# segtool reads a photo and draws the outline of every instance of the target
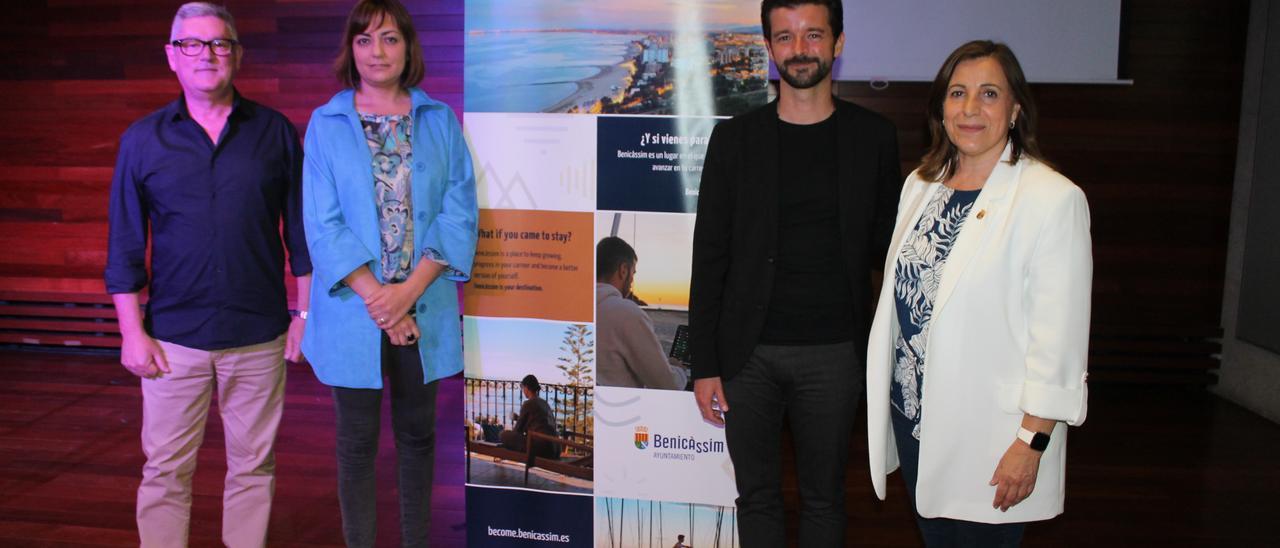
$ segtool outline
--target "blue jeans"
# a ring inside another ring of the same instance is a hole
[[[417,345],[392,346],[384,333],[382,339],[382,372],[391,393],[391,410],[397,457],[402,547],[423,547],[429,545],[430,502],[433,474],[435,439],[435,404],[438,382],[425,383]],[[345,541],[348,547],[371,547],[375,545],[376,525],[376,496],[375,465],[378,449],[382,390],[333,387],[337,424],[338,493]]]
[[[921,534],[927,547],[972,547],[976,548],[997,547],[1016,547],[1020,545],[1026,523],[991,524],[973,522],[944,518],[923,518],[916,509],[915,496],[918,472],[919,442],[910,434],[915,424],[896,409],[892,408],[890,412],[902,473]]]

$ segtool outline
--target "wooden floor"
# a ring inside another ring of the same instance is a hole
[[[1280,426],[1195,388],[1097,385],[1092,387],[1088,423],[1071,432],[1066,515],[1028,528],[1026,546],[1280,546]],[[0,546],[136,546],[133,515],[134,497],[142,462],[138,438],[140,407],[138,383],[108,356],[73,355],[0,349]],[[285,416],[278,440],[278,480],[270,533],[271,546],[341,546],[334,477],[332,409],[327,389],[315,381],[308,367],[290,366]],[[436,482],[433,498],[433,537],[438,547],[463,545],[463,462],[461,381],[454,380],[441,387]],[[866,477],[864,437],[860,429],[848,478],[851,546],[919,546],[900,480],[891,476],[888,502],[875,501]],[[220,421],[212,412],[195,482],[192,530],[193,546],[218,546],[221,485],[224,472]],[[384,435],[379,467],[379,545],[393,546],[398,542],[393,451],[390,436]],[[794,526],[796,493],[792,487],[786,494]]]
[[[109,356],[73,355],[0,349],[0,546],[137,546],[133,504],[143,462],[139,438],[141,406],[138,382]],[[269,534],[270,546],[342,546],[341,524],[336,495],[333,416],[329,389],[315,380],[309,366],[289,365],[285,412],[277,439],[277,484]],[[462,420],[462,383],[460,377],[444,381],[438,393],[436,478],[432,502],[432,538],[436,546],[462,546],[465,542]],[[215,406],[211,411],[195,477],[191,530],[191,546],[220,546],[222,484],[225,468],[221,423]],[[399,541],[394,447],[388,415],[384,410],[380,453],[377,465],[379,546],[397,546]]]

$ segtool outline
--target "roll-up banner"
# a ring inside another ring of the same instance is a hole
[[[465,288],[467,527],[470,546],[548,546],[669,547],[674,545],[736,547],[735,487],[723,431],[702,421],[693,399],[686,347],[692,236],[703,160],[714,123],[768,102],[768,62],[755,3],[711,1],[644,2],[612,0],[466,0],[465,129],[475,165],[480,205],[479,242],[472,280]],[[636,254],[635,269],[616,284],[597,283],[596,245],[605,237],[621,238]]]

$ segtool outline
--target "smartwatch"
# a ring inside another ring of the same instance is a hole
[[[299,318],[305,321],[308,319],[308,310],[294,310],[289,310],[291,316]]]
[[[1020,426],[1017,436],[1018,439],[1028,444],[1030,448],[1038,452],[1043,452],[1048,446],[1050,439],[1050,434],[1039,432],[1034,432]]]

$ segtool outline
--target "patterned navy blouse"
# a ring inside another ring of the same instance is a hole
[[[933,307],[947,257],[980,190],[958,191],[945,186],[938,190],[927,205],[918,222],[905,240],[896,262],[894,294],[900,334],[895,342],[895,365],[890,388],[890,401],[893,408],[914,423],[912,434],[917,441],[920,436],[921,399],[926,367],[925,356]]]

